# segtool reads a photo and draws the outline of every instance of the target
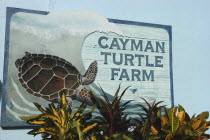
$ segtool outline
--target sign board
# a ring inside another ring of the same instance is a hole
[[[79,88],[83,86],[87,89],[93,91],[99,98],[102,94],[101,87],[111,100],[120,83],[121,85],[121,91],[130,86],[122,99],[122,103],[132,99],[131,108],[127,113],[132,115],[139,112],[139,108],[135,107],[137,103],[143,103],[141,97],[146,99],[148,102],[159,101],[164,101],[164,105],[170,106],[173,105],[173,91],[172,68],[172,48],[171,26],[136,22],[112,19],[108,19],[92,11],[86,10],[79,10],[46,12],[22,9],[7,8],[7,19],[6,34],[3,91],[3,102],[1,124],[2,127],[20,127],[29,126],[18,117],[23,116],[39,114],[39,111],[34,107],[33,102],[37,102],[43,106],[47,106],[50,102],[54,102],[57,98],[59,92],[65,92],[70,95],[76,93]],[[78,106],[81,102],[74,100],[73,107]],[[96,111],[93,115],[97,115]]]

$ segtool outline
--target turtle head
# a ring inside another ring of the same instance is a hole
[[[95,80],[98,68],[97,67],[97,61],[96,60],[92,62],[86,72],[84,76],[82,76],[82,85],[89,85],[90,84]]]
[[[23,63],[22,59],[17,59],[15,63],[15,65],[18,69]]]
[[[20,59],[17,59],[15,63],[15,65],[18,69],[21,65],[22,66],[23,62],[24,64],[24,60],[26,60],[26,59],[31,57],[32,56],[31,53],[27,52],[25,52],[25,56]]]

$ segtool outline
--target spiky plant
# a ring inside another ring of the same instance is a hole
[[[38,125],[38,127],[27,133],[33,135],[42,134],[44,140],[50,139],[51,140],[70,140],[68,139],[75,140],[83,140],[85,135],[87,134],[89,130],[93,129],[98,124],[88,121],[90,122],[86,122],[91,118],[92,114],[91,114],[94,109],[94,107],[87,112],[88,113],[83,113],[87,105],[86,103],[83,103],[73,115],[72,110],[72,109],[67,106],[67,102],[66,97],[64,93],[63,92],[60,96],[60,105],[57,109],[53,103],[49,104],[49,107],[45,109],[40,106],[39,104],[35,103],[34,102],[35,105],[42,114],[41,114],[37,116],[24,117],[26,116],[20,118],[28,121],[26,122],[32,125]]]
[[[144,140],[153,139],[157,138],[157,136],[159,132],[158,130],[160,129],[161,123],[159,116],[161,112],[161,109],[165,106],[159,106],[160,103],[162,103],[162,101],[157,102],[155,101],[152,103],[151,104],[143,98],[142,98],[146,104],[146,106],[142,105],[143,104],[138,104],[138,105],[143,112],[138,114],[139,115],[139,119],[137,118],[131,118],[132,122],[133,121],[135,128],[133,132],[133,135],[134,139],[139,140],[139,139]]]
[[[129,137],[125,135],[129,134],[128,130],[129,126],[129,119],[127,119],[127,116],[124,112],[128,106],[127,105],[132,101],[130,100],[124,103],[121,103],[121,100],[126,91],[129,87],[128,87],[124,90],[120,96],[119,97],[120,86],[120,84],[112,100],[109,100],[109,99],[101,87],[103,94],[103,99],[98,97],[92,93],[91,92],[93,102],[96,106],[101,116],[98,116],[94,118],[97,123],[98,123],[100,127],[98,127],[99,131],[102,132],[103,136],[103,139],[112,139],[116,138],[129,139]],[[102,133],[97,133],[97,135],[100,135]]]

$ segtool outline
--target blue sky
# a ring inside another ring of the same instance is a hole
[[[189,0],[148,0],[105,0],[107,1],[91,0],[86,1],[80,0],[75,1],[69,0],[30,0],[26,1],[22,0],[4,0],[0,2],[0,18],[5,22],[5,6],[42,10],[46,11],[50,10],[67,9],[90,9],[108,18],[120,19],[127,20],[159,24],[170,25],[172,26],[173,54],[173,67],[174,91],[175,105],[179,104],[183,105],[190,114],[191,115],[200,113],[203,111],[210,111],[210,104],[209,100],[210,94],[210,73],[209,75],[210,65],[209,61],[210,59],[209,51],[210,52],[210,9],[209,10],[210,1],[208,0],[197,1]],[[0,130],[0,140],[8,140],[17,139],[21,140],[26,139],[41,139],[38,137],[34,138],[25,134],[29,130]],[[5,25],[2,21],[0,24],[0,37],[0,79],[2,80],[3,53],[4,29]]]

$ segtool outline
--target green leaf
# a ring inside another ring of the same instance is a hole
[[[177,113],[177,117],[181,123],[185,121],[185,111],[181,111]]]
[[[175,140],[173,136],[170,134],[168,134],[165,138],[165,140]]]
[[[178,112],[184,111],[185,113],[185,109],[180,105],[178,105]]]
[[[46,114],[42,114],[41,113],[40,118],[49,118],[53,120],[54,121],[59,121],[59,118],[54,115],[53,115],[49,113],[44,113]]]
[[[57,135],[58,134],[56,129],[52,127],[44,128],[43,127],[34,129],[33,130],[28,132],[28,134],[32,135],[36,135],[42,133],[47,133],[51,135]]]
[[[79,140],[84,140],[84,137],[82,132],[80,128],[80,124],[81,125],[78,121],[75,122],[76,125],[76,129],[79,136]]]
[[[119,84],[119,86],[116,92],[115,93],[114,100],[113,101],[118,98],[118,96],[120,89],[121,84]]]
[[[195,119],[196,118],[195,115],[195,113],[191,118],[191,120]]]
[[[185,121],[188,122],[191,120],[190,117],[186,111],[185,113]]]
[[[164,107],[163,108],[165,114],[163,115],[168,118],[169,118],[167,109],[168,108]]]
[[[200,135],[204,134],[205,131],[208,130],[208,126],[207,128],[206,123],[203,123],[203,125],[202,123],[200,127],[199,125],[199,128],[195,130],[197,135],[198,136],[202,136]]]
[[[123,138],[126,140],[134,140],[130,137],[128,137],[128,136],[123,134]]]
[[[67,103],[66,95],[63,91],[61,94],[60,92],[60,104],[61,108],[66,107]]]
[[[129,87],[128,87],[125,89],[124,90],[118,99],[118,92],[120,91],[116,90],[118,91],[114,94],[116,94],[114,99],[112,103],[112,109],[114,107],[118,107],[120,103],[121,99]],[[120,89],[120,86],[119,87]]]
[[[171,108],[168,112],[169,120],[169,124],[171,127],[171,131],[172,135],[176,135],[175,134],[179,127],[179,121],[177,117],[176,118],[177,107],[173,107],[175,108]]]
[[[76,108],[78,109],[75,113],[73,117],[74,119],[76,116],[80,116],[84,111],[87,106],[87,104],[85,103],[83,103],[79,106],[81,107]]]
[[[113,134],[112,137],[116,139],[116,138],[120,136],[122,134]]]
[[[107,109],[105,110],[108,112],[109,111],[108,108],[109,108],[106,102],[103,100],[97,97],[94,93],[90,92],[90,93],[92,97],[93,102],[97,105],[95,106],[100,110],[98,111],[103,110]]]
[[[58,117],[59,116],[57,111],[56,111],[55,107],[53,103],[49,104],[49,107],[54,115]]]
[[[157,113],[157,115],[160,119],[162,115],[162,113],[161,108]]]
[[[152,108],[156,108],[157,106],[163,102],[164,101],[160,101],[156,103],[155,100],[152,105]],[[161,108],[165,106],[160,106]]]
[[[168,125],[169,121],[167,117],[164,116],[160,118],[161,120],[161,125],[163,126]]]
[[[141,127],[141,132],[143,136],[144,137],[148,136],[147,135],[148,121],[146,121],[143,125],[142,129]]]
[[[148,113],[149,115],[149,109],[147,109],[144,105],[138,104],[138,105],[146,114],[145,113],[146,117]],[[141,114],[143,114],[142,112]]]
[[[162,138],[164,136],[158,135],[151,135],[153,136],[149,136],[148,140],[158,140]]]
[[[95,107],[96,106],[92,107],[87,113],[82,114],[82,116],[78,119],[83,119],[87,120],[91,119],[92,115],[93,110],[94,112]]]
[[[28,120],[27,123],[37,125],[46,125],[48,123],[46,121],[38,120],[32,119],[34,120]]]
[[[37,108],[37,109],[43,113],[47,113],[38,103],[34,103],[34,104]]]
[[[119,133],[123,132],[123,134],[127,133],[129,122],[126,118],[128,116],[124,115],[124,112],[122,112],[126,109],[127,105],[130,101],[127,101],[121,105],[121,99],[124,94],[129,87],[126,88],[118,98],[118,95],[120,91],[120,84],[117,90],[113,99],[108,101],[108,97],[107,97],[105,92],[102,90],[104,95],[102,99],[91,93],[93,102],[95,104],[101,115],[100,117],[95,117],[96,121],[99,122],[99,125],[104,128],[107,129],[103,131],[104,135],[111,136],[110,134],[111,134],[114,132],[119,132]],[[113,130],[112,132],[109,130]],[[109,128],[111,127],[112,129]]]
[[[200,125],[202,121],[201,120],[193,119],[195,120],[191,120],[189,124],[193,127],[191,128],[197,129]]]
[[[93,119],[104,121],[103,122],[107,123],[107,121],[104,117],[100,116],[97,116]]]
[[[105,96],[103,96],[108,105],[112,105],[111,104],[106,94],[105,95],[105,91],[102,89],[101,85],[100,87],[101,89],[104,95]]]
[[[39,115],[34,115],[36,116],[21,116],[20,119],[26,121],[37,118]]]
[[[124,90],[119,98],[119,102],[121,99],[124,95],[128,88],[130,88],[130,86],[129,86],[125,89]]]
[[[209,115],[209,112],[203,112],[197,116],[196,119],[201,120],[203,120],[206,119],[204,120],[208,119]]]
[[[151,105],[145,100],[147,99],[142,98],[140,99],[144,100],[145,104],[146,103],[149,108],[151,108]]]
[[[135,119],[134,118],[130,118],[134,123],[136,126],[139,126],[139,122]]]
[[[128,104],[132,101],[134,100],[130,100],[122,104],[122,107],[126,106]]]
[[[185,131],[185,135],[192,136],[196,136],[195,130],[189,125],[186,125],[185,129],[184,133]]]

